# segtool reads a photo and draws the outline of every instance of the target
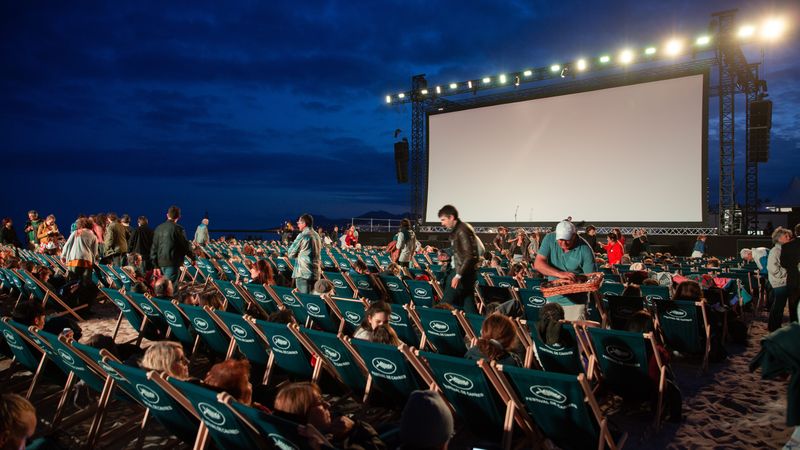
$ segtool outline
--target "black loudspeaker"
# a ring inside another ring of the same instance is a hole
[[[770,135],[772,112],[772,100],[762,100],[750,102],[750,126],[748,130],[749,136],[748,146],[749,146],[748,158],[750,162],[764,163],[768,161],[770,141]]]
[[[395,143],[394,148],[397,183],[408,183],[409,144],[405,138],[403,140]]]

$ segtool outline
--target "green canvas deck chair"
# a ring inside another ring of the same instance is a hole
[[[655,411],[655,420],[656,428],[660,427],[660,419],[662,414],[663,398],[666,382],[666,366],[662,362],[656,347],[656,342],[652,333],[638,333],[593,327],[585,329],[591,341],[592,351],[589,366],[598,365],[603,376],[603,384],[624,398],[631,398],[637,400],[645,400],[650,399],[653,393],[657,393],[657,407]],[[659,372],[659,381],[654,386],[649,374],[649,361],[648,356],[652,356],[656,361]]]
[[[381,300],[381,292],[374,287],[373,282],[373,277],[367,275],[354,273],[345,275],[350,278],[352,285],[357,289],[356,295],[367,299],[371,302]]]
[[[267,367],[262,384],[268,384],[272,371],[276,367],[289,375],[292,379],[305,380],[312,379],[313,368],[310,362],[310,355],[305,349],[291,330],[288,325],[269,322],[248,317],[248,321],[255,332],[271,349],[267,362]]]
[[[30,384],[25,395],[26,399],[30,399],[42,375],[44,366],[47,360],[46,354],[33,343],[28,336],[9,324],[9,318],[3,318],[0,321],[0,330],[14,357],[14,362],[22,366],[33,374]]]
[[[119,376],[125,379],[138,397],[138,401],[148,409],[147,416],[143,422],[143,430],[151,416],[161,423],[168,432],[190,445],[195,441],[200,424],[199,417],[195,416],[194,410],[190,403],[180,403],[162,389],[162,387],[149,379],[146,371],[136,367],[129,366],[106,356],[104,360]]]
[[[124,287],[121,281],[118,277],[116,273],[111,269],[109,265],[101,264],[97,263],[95,266],[99,271],[101,275],[102,273],[101,283],[107,287],[115,288],[120,289]]]
[[[419,269],[424,269],[428,267],[431,263],[427,258],[425,254],[418,253],[413,255],[413,260]]]
[[[303,305],[310,319],[310,324],[332,333],[337,333],[340,328],[340,320],[337,314],[333,313],[333,308],[329,305],[328,301],[320,295],[299,293],[295,294],[299,299]]]
[[[384,254],[375,255],[372,259],[374,260],[374,265],[381,270],[386,270],[387,267],[392,264],[392,260],[388,255]]]
[[[624,284],[615,282],[606,281],[604,280],[600,287],[599,291],[600,295],[612,294],[615,295],[622,295],[624,288]]]
[[[246,267],[244,263],[240,261],[228,261],[228,264],[236,271],[240,281],[244,283],[245,282],[249,282],[251,278],[250,270]]]
[[[708,318],[705,302],[697,302],[678,300],[657,300],[655,304],[657,313],[656,315],[658,326],[664,338],[664,342],[668,349],[688,354],[702,355],[702,370],[707,370],[710,350],[710,340],[711,329]]]
[[[585,368],[582,362],[580,344],[576,335],[576,331],[574,327],[571,323],[566,322],[562,324],[562,337],[563,341],[559,343],[548,345],[542,340],[535,326],[530,330],[529,335],[532,343],[536,358],[541,366],[546,371],[574,375],[584,373]]]
[[[518,297],[524,309],[525,319],[530,323],[536,323],[539,319],[539,312],[547,302],[547,300],[538,287],[523,289],[514,292]]]
[[[389,323],[397,334],[400,340],[410,346],[415,347],[419,345],[420,341],[420,337],[417,331],[420,328],[415,328],[411,325],[416,323],[412,317],[416,317],[411,310],[409,305],[404,305],[390,304],[391,312],[389,319]]]
[[[465,333],[466,338],[470,341],[479,337],[480,337],[482,327],[485,317],[479,314],[473,313],[465,313],[462,311],[456,311],[456,316],[462,329]]]
[[[132,303],[137,306],[139,311],[143,313],[146,321],[150,323],[159,336],[165,336],[168,327],[160,311],[150,299],[142,293],[130,292],[128,296]]]
[[[411,351],[409,347],[404,344],[397,347],[386,344],[374,343],[362,340],[345,338],[344,340],[365,365],[363,369],[369,373],[366,389],[363,402],[366,403],[373,388],[377,388],[385,397],[392,401],[404,402],[413,391],[430,388],[434,382],[432,376],[425,374],[424,368],[420,371],[415,371],[406,357]]]
[[[235,341],[231,338],[230,331],[224,326],[216,322],[210,314],[214,312],[213,308],[207,306],[203,307],[185,304],[179,304],[181,310],[188,319],[194,331],[205,344],[211,352],[217,355],[227,357],[231,354]]]
[[[217,324],[225,327],[234,340],[239,350],[252,364],[262,368],[266,368],[269,354],[269,348],[264,341],[256,333],[253,329],[249,321],[243,316],[235,313],[223,311],[212,311],[208,313]],[[232,346],[226,358],[230,358],[233,352]]]
[[[434,287],[430,282],[422,280],[405,280],[411,300],[417,308],[424,307],[432,307],[434,304]]]
[[[216,262],[222,273],[224,278],[229,281],[233,282],[237,281],[239,276],[237,272],[224,260],[217,260]]]
[[[299,324],[307,324],[309,320],[309,317],[304,306],[300,301],[295,294],[296,290],[286,287],[272,285],[267,287],[267,290],[277,304],[291,310]]]
[[[236,401],[227,393],[218,394],[218,401],[227,407],[236,416],[238,421],[261,437],[272,440],[272,448],[283,450],[310,450],[307,438],[300,436],[297,431],[299,424],[273,414],[268,414],[263,411],[245,405]]]
[[[322,268],[324,272],[331,272],[338,271],[338,267],[336,265],[334,261],[326,249],[321,252],[321,262]]]
[[[421,308],[415,310],[420,322],[420,329],[423,335],[422,341],[419,348],[429,348],[438,353],[447,355],[463,357],[467,350],[464,340],[466,335],[460,325],[455,311],[451,311],[431,308]]]
[[[323,277],[329,280],[333,284],[336,297],[355,298],[355,287],[351,285],[349,279],[339,272],[327,272],[323,272]]]
[[[655,303],[654,302],[658,300],[668,300],[672,297],[670,297],[669,287],[663,286],[641,285],[640,288],[642,292],[642,295],[645,299],[645,303],[650,310],[654,312]]]
[[[123,317],[137,333],[137,337],[134,342],[138,346],[145,336],[143,335],[146,323],[145,319],[146,315],[139,308],[137,304],[132,301],[129,297],[121,292],[111,288],[101,287],[100,290],[108,299],[118,307],[119,313],[114,330],[112,335],[112,339],[116,339]]]
[[[222,309],[229,310],[241,314],[247,314],[247,305],[245,299],[235,284],[229,281],[217,280],[212,281],[214,287],[218,290],[225,300],[225,302]]]
[[[338,267],[341,272],[347,272],[351,270],[352,266],[350,260],[346,257],[335,252],[332,256]]]
[[[524,286],[525,288],[530,289],[538,287],[545,281],[545,278],[539,278],[525,277],[524,279],[523,277]]]
[[[89,358],[102,371],[101,374],[114,380],[114,387],[121,391],[126,395],[115,395],[115,398],[130,402],[140,403],[138,396],[133,388],[124,377],[123,377],[104,361],[104,358],[109,358],[116,361],[119,361],[106,350],[92,347],[70,339],[68,343],[75,351]]]
[[[55,305],[62,310],[54,315],[61,316],[69,314],[79,321],[83,321],[83,319],[76,311],[89,307],[87,304],[71,307],[65,302],[55,293],[49,289],[30,273],[22,269],[15,271],[23,283],[25,287],[34,298],[42,303],[42,306],[46,308],[48,305],[48,301]]]
[[[356,299],[346,298],[332,297],[332,303],[336,308],[332,311],[340,317],[340,329],[337,331],[346,335],[351,336],[364,320],[366,307],[368,306],[365,301]]]
[[[124,287],[126,291],[130,291],[132,286],[132,281],[130,278],[120,266],[116,266],[108,265],[109,269],[114,273],[121,284],[121,287]]]
[[[485,276],[488,285],[495,287],[504,288],[520,288],[525,286],[520,286],[516,279],[512,277],[508,276],[503,276],[490,273],[486,273]]]
[[[497,365],[496,369],[499,375],[498,379],[524,406],[541,432],[557,446],[566,450],[578,450],[594,448],[603,449],[620,449],[627,439],[627,433],[618,435],[610,431],[608,419],[604,415],[584,374],[571,375],[540,371],[509,366]]]
[[[259,305],[262,310],[268,314],[276,312],[279,310],[278,306],[269,293],[265,285],[254,283],[245,283],[241,285],[244,288],[245,292],[255,304]]]
[[[294,326],[290,328],[295,331],[298,339],[308,351],[318,357],[314,370],[315,374],[319,374],[323,358],[341,383],[354,392],[361,394],[365,392],[368,374],[365,369],[364,361],[358,361],[359,356],[351,352],[349,346],[341,339],[345,336],[316,330]],[[316,382],[316,378],[311,379]]]
[[[411,301],[411,296],[407,287],[402,279],[393,275],[379,275],[378,277],[386,290],[388,294],[391,303],[403,305]]]
[[[629,322],[635,313],[645,308],[645,301],[643,297],[625,296],[609,294],[604,297],[608,303],[607,311],[609,324],[612,329],[619,330],[627,330]]]
[[[161,312],[169,329],[169,334],[187,347],[193,351],[197,340],[197,336],[193,328],[190,324],[188,319],[182,311],[177,301],[154,297],[151,300]]]

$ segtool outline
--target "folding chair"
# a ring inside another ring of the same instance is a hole
[[[664,342],[669,349],[678,351],[683,353],[703,356],[701,369],[707,371],[711,340],[711,328],[709,323],[706,303],[678,300],[655,300],[657,324],[664,338]]]
[[[415,323],[412,317],[413,313],[411,305],[406,305],[390,304],[391,312],[389,318],[389,323],[397,334],[400,340],[410,346],[415,347],[419,345],[420,341],[420,337],[414,327],[412,327],[412,323]]]
[[[584,372],[585,368],[582,361],[579,341],[576,335],[576,331],[572,324],[567,322],[562,324],[562,342],[550,345],[546,344],[541,338],[536,328],[531,329],[527,336],[531,339],[537,360],[541,366],[545,371],[576,375]]]
[[[611,449],[620,449],[627,439],[627,433],[621,434],[610,431],[608,420],[603,413],[588,382],[583,374],[571,375],[539,371],[509,366],[497,365],[498,381],[519,400],[543,434],[561,448],[571,450],[594,448],[603,449],[607,447]]]
[[[269,352],[269,348],[263,340],[261,340],[253,330],[245,316],[230,312],[229,311],[208,311],[209,316],[220,326],[226,329],[235,342],[236,346],[243,355],[252,363],[262,368],[266,368]],[[234,346],[230,346],[226,355],[227,360],[233,355]]]
[[[381,300],[381,292],[374,288],[372,277],[368,275],[354,273],[344,275],[350,278],[351,282],[355,287],[357,296],[366,298],[370,301],[376,301]]]
[[[407,280],[405,281],[412,301],[416,307],[430,307],[434,306],[434,288],[431,282],[420,280]]]
[[[309,320],[309,317],[305,307],[295,295],[296,290],[290,288],[274,285],[270,286],[267,286],[267,290],[270,294],[276,303],[292,311],[298,323],[307,324]]]
[[[254,431],[258,436],[265,437],[271,440],[274,448],[292,450],[309,450],[308,439],[299,435],[298,431],[299,424],[282,418],[274,414],[268,414],[262,411],[245,405],[236,401],[229,394],[223,393],[218,395],[218,401],[227,407],[236,417],[238,421],[249,429]]]
[[[332,313],[332,309],[327,302],[322,296],[311,294],[306,294],[297,292],[296,295],[305,308],[305,310],[312,324],[317,326],[326,331],[334,333],[338,332],[340,328],[339,317]]]
[[[391,303],[403,305],[411,301],[411,295],[402,279],[396,276],[380,274],[378,277],[389,295],[389,299]]]
[[[536,288],[519,289],[516,293],[524,309],[525,319],[530,323],[536,323],[539,319],[539,312],[547,302],[547,300],[544,296],[539,288],[535,287]]]
[[[328,368],[341,383],[353,391],[363,394],[366,388],[368,374],[364,368],[364,362],[357,360],[358,356],[352,353],[349,348],[342,340],[343,336],[307,328],[301,328],[293,325],[289,327],[307,351],[316,357],[314,373],[318,375],[322,364],[326,364]],[[316,382],[318,377],[313,377],[312,381]]]
[[[230,282],[234,282],[238,280],[238,273],[228,264],[226,260],[221,259],[216,261],[216,263],[221,271],[226,280]]]
[[[512,289],[515,288],[523,288],[526,286],[521,286],[515,278],[510,276],[506,276],[498,275],[490,272],[485,274],[485,278],[489,286]]]
[[[112,339],[116,339],[123,317],[127,320],[130,325],[137,333],[137,337],[135,340],[135,345],[139,346],[142,340],[145,336],[143,335],[147,319],[145,314],[134,301],[120,291],[110,288],[100,287],[100,291],[113,303],[117,306],[120,310],[112,336]]]
[[[134,292],[129,292],[129,298],[132,302],[144,315],[146,322],[149,322],[157,331],[159,336],[164,336],[168,327],[160,311],[151,300],[149,297],[143,294]]]
[[[341,273],[337,272],[327,272],[323,272],[323,277],[330,281],[333,284],[336,297],[355,298],[356,288],[350,284],[352,282]]]
[[[61,298],[48,288],[36,278],[25,270],[19,269],[15,271],[27,287],[37,300],[41,301],[43,308],[47,306],[48,300],[51,300],[63,309],[57,316],[62,316],[68,314],[73,316],[79,321],[83,321],[83,318],[75,311],[86,308],[90,305],[84,304],[73,308],[66,304]]]
[[[160,311],[169,329],[169,334],[174,337],[183,344],[191,348],[191,354],[194,350],[194,347],[197,342],[198,337],[191,326],[188,319],[181,309],[177,301],[154,297],[151,300]]]
[[[240,314],[245,314],[248,312],[245,300],[235,284],[229,281],[215,280],[211,283],[223,297],[225,301],[222,309],[226,310],[230,309],[234,312],[238,312]]]
[[[277,367],[293,378],[305,380],[311,379],[314,374],[314,369],[310,363],[310,355],[304,348],[293,332],[289,329],[288,325],[269,322],[252,318],[248,316],[247,319],[257,336],[270,347],[270,351],[262,384],[268,384],[273,368]]]
[[[33,342],[30,339],[26,333],[23,333],[18,329],[23,326],[18,323],[16,328],[9,323],[11,319],[5,318],[0,319],[0,331],[3,335],[8,346],[14,356],[14,361],[33,373],[33,377],[27,390],[25,398],[30,400],[32,394],[39,382],[43,372],[44,366],[47,360],[47,355]]]
[[[244,283],[241,285],[245,292],[267,315],[279,311],[278,305],[277,305],[270,295],[265,285],[254,283]]]
[[[462,357],[468,351],[464,341],[465,333],[462,329],[456,316],[457,312],[448,310],[429,308],[421,308],[413,311],[419,316],[420,327],[423,337],[419,347],[424,348],[429,347],[438,353],[443,354]]]
[[[363,402],[366,403],[374,386],[389,400],[403,402],[414,390],[427,389],[433,385],[433,378],[412,369],[411,364],[405,355],[410,353],[409,347],[404,344],[397,347],[390,345],[346,338],[343,340],[361,360],[365,364],[363,368],[369,373]]]
[[[364,320],[365,309],[369,306],[362,300],[358,300],[354,299],[333,297],[331,300],[336,309],[334,309],[334,313],[339,315],[340,321],[340,329],[336,331],[351,336]]]
[[[233,349],[235,342],[231,337],[230,331],[222,324],[218,323],[211,315],[215,311],[208,306],[203,307],[185,304],[179,304],[181,310],[188,319],[194,331],[207,346],[212,353],[228,358]]]
[[[645,309],[645,299],[642,297],[613,295],[606,295],[605,298],[608,303],[608,320],[611,328],[617,330],[627,330],[630,321],[635,313],[641,310]]]

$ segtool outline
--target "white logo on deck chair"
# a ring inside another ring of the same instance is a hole
[[[121,311],[125,312],[129,311],[129,308],[128,308],[126,303],[123,301],[119,299],[113,299],[114,303],[119,307]]]
[[[257,291],[256,290],[253,294],[257,301],[265,301],[267,297],[266,296],[263,292]]]
[[[56,350],[58,354],[65,363],[74,368],[75,361],[73,357],[63,349],[60,348]]]
[[[137,384],[136,387],[137,390],[146,404],[150,405],[159,403],[160,399],[159,395],[147,386],[141,384]]]
[[[441,321],[435,320],[430,322],[429,321],[429,326],[432,330],[440,333],[444,333],[449,331],[449,325]]]
[[[320,348],[329,359],[334,362],[338,362],[341,358],[341,354],[337,351],[334,349],[330,347],[325,345],[321,345]]]
[[[282,450],[297,450],[300,449],[291,442],[287,440],[283,437],[279,435],[274,433],[267,434],[273,441],[276,447]]]
[[[528,298],[528,304],[535,307],[541,307],[545,305],[546,303],[546,299],[542,297],[538,296],[532,296]]]
[[[395,282],[387,282],[387,287],[392,290],[400,290],[400,286]]]
[[[445,382],[453,388],[459,390],[463,390],[468,391],[472,390],[473,386],[473,382],[467,378],[457,373],[448,372],[444,374]]]
[[[291,344],[289,340],[282,336],[277,336],[277,335],[272,337],[272,341],[275,346],[279,349],[286,350],[290,348]]]
[[[237,292],[231,288],[225,288],[225,294],[228,298],[229,297],[237,298],[238,296]]]
[[[536,397],[542,400],[547,401],[551,401],[560,404],[566,403],[567,398],[564,394],[548,386],[534,385],[529,388],[531,393]]]
[[[226,420],[222,413],[214,407],[208,404],[203,402],[199,402],[198,405],[199,412],[203,415],[203,417],[214,425],[221,426],[225,424]]]
[[[669,315],[676,318],[683,318],[687,316],[687,312],[685,310],[679,309],[672,309],[667,312],[668,316]]]
[[[7,340],[9,344],[16,344],[16,340],[14,335],[9,331],[7,330],[3,330],[3,334],[6,340]]]
[[[193,322],[198,329],[201,330],[207,330],[209,326],[208,322],[205,320],[201,318],[195,318],[194,317]]]
[[[296,305],[296,299],[292,296],[287,294],[283,296],[283,301],[285,304],[292,305]]]
[[[605,351],[608,357],[613,360],[622,362],[626,362],[633,359],[633,355],[631,351],[621,346],[613,344],[610,344],[605,347]]]
[[[356,313],[351,311],[347,311],[346,313],[345,311],[345,317],[347,321],[355,324],[359,324],[361,321],[361,316]]]
[[[359,280],[358,283],[358,287],[361,288],[366,289],[370,289],[370,286],[368,282],[364,280]]]
[[[660,295],[656,294],[646,295],[646,299],[650,301],[653,300],[663,300],[663,297]]]
[[[306,303],[306,308],[309,314],[317,316],[321,313],[321,309],[317,304],[311,303]]]
[[[177,316],[171,311],[168,310],[164,312],[164,315],[168,322],[173,325],[178,324]]]
[[[508,288],[512,286],[511,285],[509,282],[505,281],[502,281],[498,283],[498,287],[504,288]]]
[[[426,289],[422,288],[415,288],[414,291],[414,295],[418,297],[424,297],[428,296],[428,292]]]
[[[140,304],[140,309],[141,307],[142,311],[149,315],[150,313],[151,315],[154,311],[153,307],[149,304],[147,303],[144,303]]]
[[[392,324],[396,324],[401,322],[401,317],[397,314],[393,312],[390,314],[389,321]]]
[[[387,375],[391,375],[395,373],[397,369],[396,365],[391,361],[385,358],[379,357],[375,357],[371,362],[372,366],[378,371],[382,373]]]
[[[233,324],[232,326],[231,324],[231,330],[234,335],[239,338],[246,338],[248,335],[247,330],[241,326],[237,324]]]
[[[339,279],[334,279],[333,282],[334,286],[339,288],[343,288],[344,287],[344,283]]]

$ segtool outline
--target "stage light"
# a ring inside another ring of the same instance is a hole
[[[423,95],[427,95],[429,91],[427,89],[423,89],[419,92]]]
[[[405,98],[405,94],[403,93],[399,93],[398,96],[398,98],[402,99]]]
[[[585,59],[580,59],[576,61],[576,67],[578,71],[584,71],[587,67],[587,63]]]
[[[599,60],[600,63],[608,63],[610,62],[610,58],[608,55],[604,55],[600,57]]]
[[[520,79],[519,75],[516,75],[515,78],[515,84],[514,82],[515,87],[518,87],[520,84]]]
[[[441,94],[441,87],[436,85],[435,90],[437,94]]]
[[[558,64],[554,64],[550,66],[551,73],[552,72],[558,72],[561,70],[561,66]]]
[[[565,78],[569,71],[569,67],[567,66],[561,70],[560,76],[561,78]]]
[[[467,82],[468,88],[471,89],[472,89],[473,85],[472,81],[471,80]]]
[[[506,83],[507,79],[505,74],[501,74],[500,76],[499,74],[499,82],[502,84]]]
[[[619,58],[620,63],[624,64],[628,64],[632,62],[634,57],[632,51],[628,49],[624,50],[620,53]]]
[[[763,24],[762,29],[762,37],[768,39],[773,39],[777,38],[785,31],[786,25],[783,19],[773,18],[768,20]]]
[[[483,83],[487,84],[491,82],[491,78],[489,77],[484,77],[482,81],[483,81]]]
[[[645,49],[645,54],[648,55],[653,55],[656,53],[657,49],[654,47],[649,47]]]
[[[677,56],[681,52],[683,45],[681,41],[677,39],[671,39],[666,45],[666,54],[673,56]]]
[[[392,102],[392,98],[391,95],[387,95],[386,98],[386,103],[390,103]]]
[[[524,76],[528,77],[532,76],[532,70],[525,70],[523,73]]]
[[[698,45],[705,45],[709,44],[711,39],[709,36],[705,35],[704,35],[697,38],[696,43]]]
[[[458,84],[456,83],[452,83],[449,85],[450,89],[456,89],[458,86]]]
[[[741,38],[748,38],[754,35],[755,31],[755,27],[751,25],[744,25],[739,28],[737,35]]]

